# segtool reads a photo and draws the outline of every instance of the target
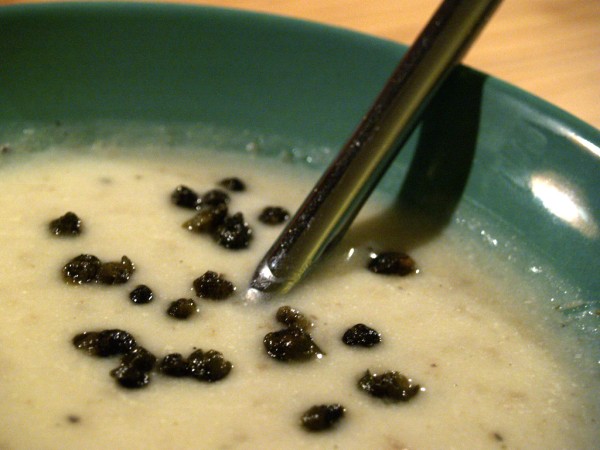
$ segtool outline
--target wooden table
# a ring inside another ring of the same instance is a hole
[[[466,58],[465,63],[526,90],[562,108],[600,129],[600,0],[505,0],[496,14]],[[441,0],[196,0],[164,0],[181,3],[191,3],[254,10],[316,21],[359,31],[404,43],[411,43]],[[0,0],[4,4],[40,0]]]

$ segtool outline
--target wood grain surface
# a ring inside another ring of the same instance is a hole
[[[600,129],[600,0],[505,0],[496,14],[465,59],[465,63],[482,71],[513,84],[554,104]],[[441,0],[196,0],[163,0],[177,3],[200,4],[258,11],[304,19],[347,28],[407,44],[411,43]],[[35,0],[0,0],[0,4],[22,3]]]

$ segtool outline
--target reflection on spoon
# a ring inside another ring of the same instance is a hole
[[[502,0],[444,0],[424,29],[402,59],[379,95],[352,135],[304,201],[292,219],[259,264],[251,281],[248,297],[255,297],[258,291],[267,294],[284,293],[290,290],[321,255],[341,238],[413,130],[425,107],[444,80],[459,62]]]

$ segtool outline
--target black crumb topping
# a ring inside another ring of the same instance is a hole
[[[246,187],[245,183],[240,179],[236,177],[232,177],[228,178],[221,179],[218,184],[226,189],[230,191],[237,192],[245,191]]]
[[[85,284],[95,282],[98,273],[102,264],[99,258],[92,255],[82,254],[69,261],[62,269],[63,277],[66,281],[75,284]]]
[[[119,262],[108,262],[102,264],[96,278],[98,283],[109,285],[122,284],[127,282],[135,271],[135,267],[132,261],[127,256],[123,256]]]
[[[268,333],[263,339],[263,343],[268,355],[273,358],[283,362],[296,361],[304,361],[316,358],[321,358],[323,353],[313,340],[310,334],[298,327],[288,327],[288,328],[273,332]]]
[[[199,195],[194,191],[188,187],[183,185],[180,185],[175,188],[171,195],[171,201],[176,205],[183,208],[196,209],[199,205],[201,201]]]
[[[281,306],[276,313],[276,320],[281,323],[289,327],[296,327],[301,329],[307,331],[312,328],[314,324],[307,318],[298,310],[289,306]]]
[[[359,323],[350,328],[343,334],[342,341],[347,345],[352,346],[371,347],[381,342],[381,335],[375,330],[361,323]]]
[[[345,408],[339,404],[324,404],[322,405],[317,405],[313,406],[303,413],[301,420],[302,426],[307,430],[312,432],[328,430],[334,427],[345,415]]]
[[[136,304],[145,304],[149,303],[153,300],[154,296],[153,292],[147,285],[139,285],[135,288],[129,293],[129,297],[132,302]]]
[[[82,231],[82,224],[81,220],[74,212],[68,212],[60,217],[50,221],[49,225],[49,229],[52,234],[58,236],[78,236]]]
[[[213,236],[216,242],[225,248],[234,250],[243,249],[248,247],[252,237],[252,230],[245,221],[242,213],[238,212],[232,216],[226,217],[218,227]]]
[[[217,300],[222,300],[227,298],[232,295],[236,288],[232,283],[224,278],[224,276],[213,271],[207,271],[201,276],[193,281],[193,287],[197,295],[202,298]]]
[[[195,216],[183,223],[183,227],[189,231],[196,233],[211,233],[215,232],[218,226],[222,224],[228,213],[228,208],[226,204],[220,203],[221,204],[212,205],[208,204],[201,207]]]
[[[273,206],[268,206],[270,207],[265,207],[258,217],[259,221],[265,224],[270,225],[277,225],[283,223],[289,219],[290,213],[285,209],[281,207]]]
[[[368,263],[367,268],[371,271],[378,274],[406,276],[416,271],[416,265],[414,260],[407,254],[400,252],[384,252],[374,255],[372,255]]]
[[[395,371],[390,371],[380,374],[371,373],[368,369],[358,382],[358,387],[367,393],[374,397],[380,398],[392,402],[404,402],[408,401],[418,394],[420,390],[420,385],[416,384],[412,384],[412,381],[400,373]]]
[[[187,319],[194,314],[198,312],[198,308],[195,301],[190,298],[181,298],[172,302],[171,302],[167,310],[167,314],[172,317],[182,320]]]

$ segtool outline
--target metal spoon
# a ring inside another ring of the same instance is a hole
[[[260,262],[250,283],[247,298],[252,299],[289,291],[328,247],[341,238],[407,139],[428,102],[447,75],[459,62],[502,0],[444,0],[431,19],[404,56],[365,117],[317,183],[287,226]]]

